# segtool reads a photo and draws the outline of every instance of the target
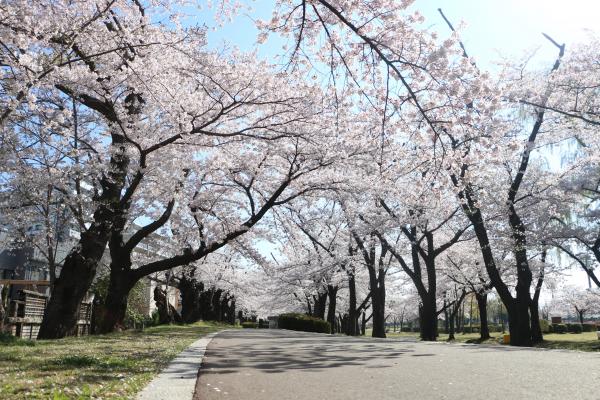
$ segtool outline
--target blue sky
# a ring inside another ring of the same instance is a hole
[[[422,13],[426,18],[426,25],[442,33],[448,33],[448,29],[437,10],[440,7],[456,27],[462,20],[466,25],[462,37],[470,55],[476,58],[480,66],[491,67],[493,61],[498,59],[499,55],[518,56],[537,48],[535,63],[543,64],[552,62],[556,55],[556,49],[540,34],[544,31],[560,43],[566,43],[568,52],[569,45],[586,39],[586,29],[600,34],[600,0],[500,0],[416,0],[412,8]],[[209,47],[220,48],[225,41],[238,47],[242,50],[249,51],[255,48],[256,32],[252,18],[270,19],[273,0],[246,1],[253,10],[241,14],[232,22],[209,33]],[[265,57],[270,57],[279,52],[281,43],[272,40],[259,49],[259,54]],[[199,15],[198,22],[202,21],[210,25],[215,25],[208,12]]]

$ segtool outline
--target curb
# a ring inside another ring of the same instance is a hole
[[[192,344],[173,359],[164,370],[149,383],[135,398],[137,400],[191,400],[194,395],[197,377],[202,363],[206,348],[210,342],[219,332],[214,332],[203,337]]]

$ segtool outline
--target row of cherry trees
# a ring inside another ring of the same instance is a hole
[[[549,249],[559,248],[580,264],[599,287],[600,282],[581,254],[587,252],[600,261],[600,238],[597,225],[598,175],[597,41],[569,50],[549,37],[548,45],[556,47],[558,59],[544,71],[533,70],[518,60],[492,75],[480,69],[450,25],[444,36],[424,28],[424,20],[409,1],[276,1],[271,21],[258,21],[260,43],[273,34],[289,41],[284,69],[238,51],[211,51],[204,28],[178,20],[179,1],[146,4],[137,0],[55,1],[14,1],[2,7],[0,71],[2,219],[12,246],[33,245],[48,261],[53,286],[39,338],[62,338],[75,327],[78,305],[91,287],[103,256],[109,259],[109,281],[101,330],[106,333],[122,326],[130,290],[144,277],[176,268],[185,286],[210,256],[236,250],[264,267],[268,293],[291,294],[316,315],[335,321],[337,305],[348,307],[344,331],[357,334],[360,314],[370,303],[374,336],[384,336],[388,277],[408,280],[419,298],[422,338],[435,341],[438,314],[455,312],[467,290],[483,297],[493,288],[508,310],[512,345],[527,345],[540,339],[538,299],[549,264],[545,259]],[[569,151],[559,169],[546,166],[545,151],[552,146]],[[270,259],[251,248],[272,241],[279,250]],[[64,252],[65,226],[77,236]],[[155,252],[142,251],[158,235],[163,238]],[[226,2],[219,9],[227,13],[236,9]],[[349,294],[336,305],[342,288]]]

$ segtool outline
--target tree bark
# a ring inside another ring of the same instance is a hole
[[[327,296],[327,291],[323,291],[322,293],[318,292],[316,296],[313,296],[314,299],[313,314],[314,317],[319,318],[325,320],[325,315]]]
[[[426,341],[436,341],[437,331],[437,312],[436,308],[435,299],[433,299],[427,298],[422,304],[420,311],[420,334],[421,340]],[[453,322],[451,321],[451,329],[453,329]]]
[[[130,278],[126,271],[120,271],[116,269],[111,269],[110,280],[107,294],[101,307],[103,310],[100,320],[97,326],[97,333],[103,334],[122,330],[125,326],[125,321],[129,293],[135,285],[136,281]]]
[[[356,288],[354,273],[353,272],[348,275],[349,293],[349,298],[348,321],[346,325],[346,334],[350,336],[356,336],[359,334],[358,327],[358,315],[356,307],[357,307]]]
[[[179,280],[178,289],[180,290],[182,302],[181,316],[184,323],[193,323],[201,319],[200,296],[204,289],[204,285],[193,277],[189,277],[184,274]]]
[[[490,339],[490,335],[488,323],[487,308],[487,293],[482,293],[476,292],[475,295],[478,307],[479,314],[480,318],[480,339],[485,340]]]
[[[328,305],[327,321],[331,324],[331,334],[334,334],[336,330],[336,307],[338,287],[336,286],[328,285],[328,292],[327,292],[329,304]]]
[[[159,315],[160,324],[169,324],[175,322],[182,322],[181,317],[175,309],[168,300],[168,292],[163,290],[157,285],[154,290],[154,297]]]
[[[79,307],[94,279],[98,262],[102,256],[108,238],[101,235],[94,235],[88,234],[80,240],[81,250],[73,250],[64,261],[60,276],[56,279],[52,293],[46,308],[38,336],[39,339],[56,339],[71,335],[77,325]]]

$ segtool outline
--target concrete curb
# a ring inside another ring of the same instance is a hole
[[[212,338],[220,332],[215,332],[202,337],[191,345],[170,362],[168,366],[157,376],[136,396],[136,400],[191,400],[194,394],[197,378],[206,349]]]

